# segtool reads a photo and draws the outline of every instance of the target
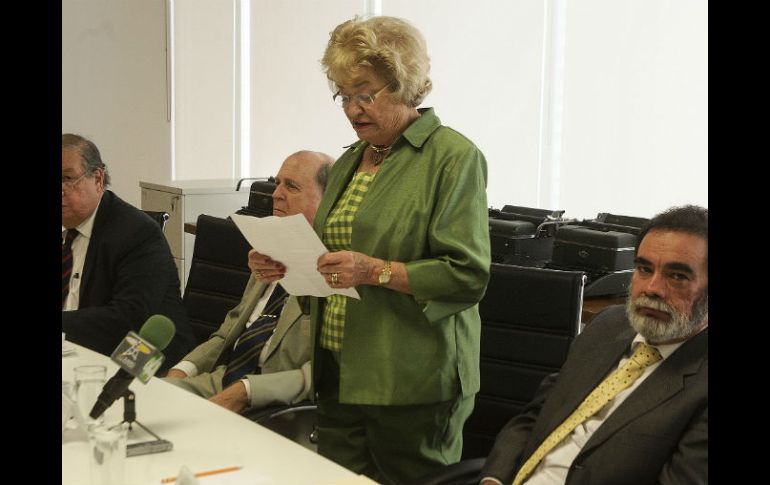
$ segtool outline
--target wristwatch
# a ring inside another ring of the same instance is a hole
[[[387,260],[384,261],[384,266],[378,278],[379,284],[384,285],[389,283],[391,279],[391,262]]]

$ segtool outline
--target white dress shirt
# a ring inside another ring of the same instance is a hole
[[[93,229],[94,220],[99,208],[100,201],[93,213],[85,220],[75,228],[79,233],[72,243],[72,271],[69,284],[69,292],[62,311],[79,310],[79,297],[81,286],[80,284],[85,260]],[[66,234],[66,228],[62,225],[62,243]]]

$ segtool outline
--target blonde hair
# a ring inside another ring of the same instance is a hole
[[[321,63],[334,91],[338,90],[340,84],[349,84],[359,68],[371,68],[390,85],[389,90],[409,107],[417,107],[430,92],[432,88],[432,83],[428,75],[430,68],[430,61],[425,40],[420,31],[404,19],[386,16],[379,16],[366,19],[357,16],[337,26],[332,32]]]

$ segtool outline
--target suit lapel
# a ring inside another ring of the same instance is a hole
[[[706,355],[707,339],[707,329],[687,342],[686,342],[668,358],[629,395],[596,431],[580,452],[585,453],[598,446],[631,421],[636,418],[650,411],[684,389],[686,377],[697,373]]]
[[[289,297],[278,321],[272,337],[269,342],[269,346],[267,350],[267,357],[269,358],[276,350],[290,328],[299,320],[302,315],[301,309],[296,298]]]
[[[254,296],[246,306],[239,316],[238,322],[230,328],[221,347],[219,354],[215,361],[214,367],[227,363],[236,341],[243,332],[247,323],[257,304],[262,297],[268,285],[255,281],[256,289],[255,288]],[[246,293],[250,290],[247,284]],[[249,284],[253,284],[250,280]]]
[[[628,349],[635,334],[635,332],[629,327],[614,338],[605,348],[592,348],[574,357],[580,361],[570,364],[570,372],[561,374],[559,380],[565,379],[564,384],[560,386],[560,391],[558,395],[549,396],[546,406],[550,407],[550,410],[544,408],[540,415],[551,416],[540,429],[536,436],[537,440],[530,440],[531,446],[536,447],[570,415],[582,402],[604,379],[617,365],[622,356]],[[534,451],[533,447],[529,454]]]
[[[94,221],[81,275],[79,303],[81,308],[87,305],[90,285],[89,284],[90,280],[93,276],[95,269],[95,263],[94,265],[101,241],[104,236],[103,225],[110,215],[113,201],[113,195],[110,191],[105,190],[100,201]]]
[[[228,333],[225,345],[229,348],[233,347],[237,339],[243,332],[247,323],[257,304],[263,297],[268,286],[266,284],[257,282],[257,287],[254,296],[240,316],[238,324],[233,326]]]

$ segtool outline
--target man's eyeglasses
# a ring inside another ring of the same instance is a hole
[[[62,186],[68,189],[73,189],[87,174],[88,176],[88,171],[87,171],[77,177],[67,176],[62,176]]]
[[[347,108],[352,100],[356,102],[360,106],[370,106],[375,100],[385,89],[389,87],[391,83],[389,83],[372,95],[366,94],[359,94],[352,96],[348,96],[340,94],[340,91],[333,95],[334,102],[341,108]]]

